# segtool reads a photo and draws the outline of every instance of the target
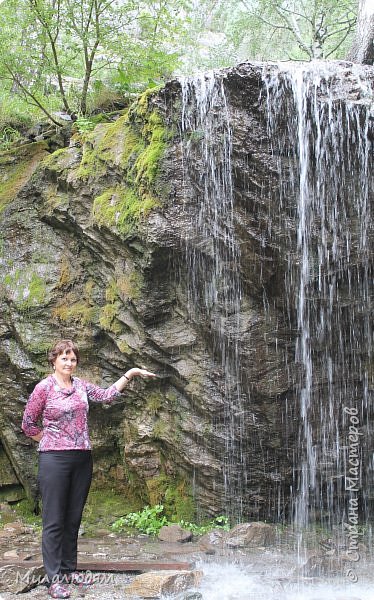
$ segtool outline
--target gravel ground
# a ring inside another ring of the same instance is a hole
[[[95,573],[95,578],[97,582],[93,585],[82,588],[80,586],[70,585],[69,588],[71,592],[71,598],[76,599],[85,597],[89,600],[122,600],[126,597],[125,590],[127,584],[129,584],[133,577],[132,575],[117,573]],[[24,598],[26,600],[45,600],[50,597],[47,594],[47,589],[44,585],[40,585],[26,593],[18,594],[7,592],[0,592],[0,600],[19,600]]]
[[[80,537],[78,545],[78,560],[92,562],[124,560],[122,561],[168,562],[185,562],[193,565],[197,557],[201,555],[197,544],[185,544],[160,542],[156,539],[145,535],[129,536],[110,534],[103,532],[103,536],[95,538]],[[18,593],[7,591],[7,579],[9,586],[24,580],[28,559],[41,561],[40,547],[41,543],[40,536],[29,526],[17,521],[6,524],[0,531],[0,559],[8,560],[10,565],[13,558],[19,558],[24,561],[25,568],[19,570],[15,567],[7,567],[6,573],[2,582],[0,577],[0,600],[8,600],[33,599],[48,600],[47,589],[45,585],[39,585],[28,592]],[[69,586],[72,599],[86,597],[93,600],[114,600],[126,598],[126,587],[140,572],[123,573],[101,572],[93,572],[95,584],[84,588],[74,585]]]

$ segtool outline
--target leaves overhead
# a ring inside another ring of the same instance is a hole
[[[220,55],[223,62],[239,61],[245,59],[268,60],[301,60],[337,58],[344,58],[352,38],[357,16],[357,0],[228,0],[224,2],[216,2],[214,11],[210,18],[210,27],[213,32],[219,32],[225,39],[215,47],[216,56]]]
[[[84,0],[4,0],[0,5],[0,96],[8,110],[15,98],[22,99],[56,123],[62,124],[57,112],[86,116],[119,97],[127,97],[159,84],[175,73],[187,74],[197,70],[233,65],[242,60],[298,60],[344,58],[351,42],[357,18],[358,0]],[[0,129],[2,124],[2,108],[0,112]],[[7,121],[7,127],[15,124]]]
[[[189,7],[184,0],[176,0],[171,3],[164,0],[144,0],[140,2],[132,0],[5,0],[0,9],[0,44],[1,48],[0,73],[3,82],[7,79],[9,88],[15,93],[22,95],[31,103],[48,113],[49,97],[57,96],[60,101],[59,108],[69,114],[74,113],[85,114],[90,110],[89,99],[98,88],[98,82],[116,87],[122,92],[122,83],[126,91],[140,91],[150,84],[158,83],[171,74],[177,65],[180,51],[176,45],[176,36],[184,33],[183,11]]]

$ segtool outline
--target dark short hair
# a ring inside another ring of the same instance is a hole
[[[67,352],[71,351],[75,354],[77,361],[77,365],[79,362],[79,351],[75,343],[71,340],[67,339],[63,339],[55,343],[53,347],[49,350],[48,355],[48,362],[52,367],[57,357],[67,351]]]

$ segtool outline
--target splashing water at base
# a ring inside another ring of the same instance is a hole
[[[247,564],[219,563],[201,563],[196,567],[204,573],[199,590],[204,600],[373,600],[374,595],[373,590],[374,581],[369,581],[367,574],[362,573],[361,577],[356,583],[352,583],[347,580],[337,579],[324,580],[320,579],[302,581],[292,576],[292,572],[295,566],[295,556],[291,555],[286,556],[267,551],[264,555],[255,554]]]

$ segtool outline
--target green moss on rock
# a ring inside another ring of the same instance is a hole
[[[104,155],[100,153],[99,149],[95,148],[95,139],[93,136],[93,145],[90,141],[86,141],[83,145],[82,158],[79,166],[76,172],[76,176],[78,179],[87,180],[90,178],[97,178],[106,174],[107,167]]]
[[[133,104],[129,111],[135,110],[137,114],[142,118],[146,116],[149,111],[149,103],[152,97],[157,95],[159,91],[163,88],[163,85],[159,85],[148,89],[143,92],[139,97],[136,103]]]
[[[52,312],[53,316],[63,323],[74,323],[84,325],[88,325],[97,322],[98,314],[98,308],[90,306],[84,301],[79,301],[68,305],[67,304],[63,304],[55,308]]]
[[[52,171],[61,171],[65,168],[65,164],[70,152],[68,148],[61,148],[45,157],[43,161],[43,167],[48,169]]]
[[[145,142],[129,125],[126,121],[124,132],[125,131],[124,141],[123,146],[121,157],[121,164],[124,169],[131,171],[141,153],[144,152],[145,146]]]
[[[17,194],[27,182],[43,159],[47,154],[47,143],[44,141],[24,145],[4,152],[0,152],[0,212],[14,199]]]
[[[32,273],[31,278],[29,285],[25,288],[24,293],[24,299],[20,306],[21,309],[29,308],[29,307],[42,304],[46,294],[46,288],[44,280],[39,276],[35,273]]]
[[[158,391],[152,391],[147,397],[146,406],[147,412],[148,412],[152,415],[156,415],[164,405],[164,395],[162,394]]]
[[[22,270],[18,269],[6,275],[3,280],[7,293],[19,310],[22,312],[35,307],[44,306],[48,303],[49,297],[44,279],[36,272],[28,267]]]
[[[118,339],[116,343],[118,348],[122,354],[131,355],[133,351],[132,349],[126,341],[127,340],[122,339]]]
[[[157,190],[157,182],[159,178],[162,159],[165,153],[171,134],[165,126],[162,117],[156,109],[151,110],[149,106],[150,92],[141,96],[138,101],[134,103],[126,114],[113,123],[102,125],[85,136],[82,159],[76,174],[77,177],[86,180],[90,178],[97,179],[105,176],[109,168],[122,169],[121,183],[106,189],[94,199],[92,211],[93,222],[99,226],[114,227],[123,235],[132,234],[153,209],[160,206]]]
[[[95,536],[97,529],[108,528],[119,517],[125,514],[139,509],[140,505],[139,500],[135,500],[126,493],[117,491],[113,489],[103,488],[94,484],[90,490],[83,515],[83,523],[86,533]]]
[[[156,110],[153,110],[145,119],[142,129],[142,135],[146,142],[145,148],[139,155],[135,164],[136,178],[137,183],[144,181],[148,185],[152,185],[159,173],[159,168],[161,160],[167,148],[167,142],[170,138],[170,134],[164,125],[162,118]]]
[[[117,334],[122,333],[123,327],[117,317],[119,312],[120,305],[119,300],[115,302],[106,304],[101,308],[99,321],[102,328],[107,331]]]
[[[102,194],[94,199],[92,210],[92,217],[94,222],[99,226],[116,227],[121,234],[125,235],[130,234],[134,231],[141,220],[147,216],[152,209],[160,204],[150,196],[141,198],[136,194],[135,190],[123,185],[119,185],[116,187],[110,188]]]
[[[85,284],[83,292],[79,297],[73,292],[66,293],[60,300],[51,313],[53,318],[64,324],[69,323],[74,323],[82,326],[93,324],[97,324],[99,320],[99,308],[92,299],[94,282],[89,279]],[[58,287],[63,287],[70,284],[73,275],[70,271],[66,271],[62,260],[62,265],[61,276]]]
[[[141,295],[144,283],[143,276],[134,266],[131,271],[129,267],[122,275],[117,278],[115,283],[116,289],[116,297],[120,299],[122,302],[126,302],[128,300],[134,300],[138,299]]]
[[[151,505],[162,504],[166,515],[172,522],[177,522],[181,520],[190,521],[194,519],[195,508],[193,500],[191,486],[184,478],[174,478],[163,473],[158,476],[151,479],[147,480],[147,488],[149,496],[149,501]]]

